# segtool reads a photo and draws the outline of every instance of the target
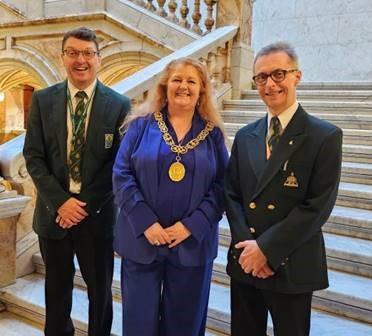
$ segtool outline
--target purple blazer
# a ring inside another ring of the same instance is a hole
[[[116,204],[121,208],[115,230],[114,248],[119,255],[139,263],[148,264],[156,259],[158,252],[158,248],[149,244],[143,232],[159,219],[156,213],[157,198],[164,192],[159,184],[158,169],[158,153],[162,140],[162,135],[152,114],[146,117],[139,118],[131,123],[123,140],[117,155],[113,170],[113,187]],[[223,210],[223,178],[228,159],[228,154],[221,130],[216,127],[205,140],[194,149],[195,164],[190,201],[185,217],[179,219],[191,231],[191,236],[176,247],[180,263],[185,266],[199,266],[211,262],[217,256],[218,236],[218,223],[222,216]],[[205,122],[197,115],[193,118],[192,133],[197,134],[204,128]]]

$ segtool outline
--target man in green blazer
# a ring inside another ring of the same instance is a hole
[[[272,318],[275,336],[309,336],[310,326],[312,291],[326,288],[328,283],[325,248],[321,228],[328,218],[335,203],[340,176],[342,149],[342,131],[334,125],[308,114],[297,101],[296,88],[301,78],[297,56],[293,48],[286,43],[274,43],[260,50],[254,60],[254,80],[261,98],[267,107],[267,116],[240,129],[235,138],[226,176],[225,199],[226,209],[231,231],[232,240],[228,255],[227,271],[231,278],[232,336],[266,336],[268,310]]]
[[[28,170],[38,191],[33,222],[33,227],[39,238],[40,249],[46,269],[45,284],[46,317],[45,326],[45,335],[74,335],[74,327],[70,316],[72,303],[73,280],[75,271],[74,256],[76,255],[82,275],[87,285],[89,301],[89,335],[102,336],[110,335],[112,320],[112,297],[111,288],[113,272],[113,228],[116,217],[116,209],[113,202],[112,185],[112,167],[120,141],[118,129],[130,108],[130,103],[128,99],[105,86],[97,80],[97,72],[101,62],[96,34],[87,28],[79,28],[65,33],[62,44],[62,59],[67,75],[66,81],[34,93],[24,147],[24,154]]]

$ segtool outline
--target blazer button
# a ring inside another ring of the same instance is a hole
[[[275,205],[271,204],[268,204],[267,209],[270,210],[275,210]]]
[[[101,211],[101,209],[98,209],[96,212],[98,215]]]
[[[250,232],[253,234],[256,232],[254,227],[249,227]]]
[[[256,203],[255,202],[251,202],[249,205],[250,210],[251,209],[255,209],[256,207]]]

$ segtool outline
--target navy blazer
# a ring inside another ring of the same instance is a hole
[[[226,180],[225,205],[232,236],[232,243],[229,250],[227,272],[232,277],[259,287],[285,293],[300,293],[326,288],[328,284],[325,248],[321,228],[328,218],[335,203],[340,177],[342,150],[342,131],[334,125],[309,115],[299,106],[284,132],[270,159],[266,161],[266,145],[267,117],[263,118],[241,129],[236,135],[227,171]],[[265,279],[259,279],[244,273],[238,263],[238,251],[233,247],[238,241],[255,239],[276,275]],[[298,183],[290,184],[291,179]]]
[[[120,209],[119,217],[116,225],[114,247],[121,256],[143,264],[152,263],[156,258],[158,249],[149,243],[143,233],[150,226],[157,221],[156,206],[157,195],[163,192],[158,182],[158,156],[162,135],[152,114],[146,117],[139,118],[132,122],[121,144],[113,169],[113,183],[116,202]],[[228,156],[222,132],[219,128],[215,127],[208,137],[195,148],[195,165],[190,202],[186,217],[178,219],[191,231],[191,236],[180,244],[177,249],[180,263],[185,266],[198,266],[212,261],[217,256],[218,236],[218,223],[221,218],[223,210],[223,178]],[[192,126],[194,134],[198,134],[204,127],[206,123],[196,114]]]
[[[67,160],[67,80],[50,87],[37,91],[33,95],[23,153],[25,157],[28,171],[32,178],[37,190],[37,196],[33,221],[33,227],[36,233],[42,237],[59,239],[65,237],[67,230],[58,226],[55,221],[58,208],[72,196],[69,190],[69,174]],[[85,149],[82,164],[82,182],[81,193],[76,197],[87,203],[86,209],[89,215],[81,224],[88,225],[101,234],[107,234],[112,236],[116,210],[113,203],[112,182],[112,167],[120,142],[119,128],[122,122],[130,108],[130,102],[128,98],[119,94],[98,81],[96,90],[92,105],[87,131]],[[113,140],[107,143],[106,136],[111,136]]]

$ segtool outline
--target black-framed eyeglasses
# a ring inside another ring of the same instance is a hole
[[[290,73],[298,71],[298,69],[287,69],[289,70],[281,69],[277,69],[268,74],[263,72],[256,75],[252,77],[252,78],[256,85],[265,85],[267,82],[268,77],[270,77],[274,82],[278,83],[284,80],[286,76],[287,73]]]
[[[96,51],[91,49],[77,50],[72,48],[68,48],[68,49],[63,50],[63,54],[70,58],[75,59],[77,59],[81,53],[83,57],[88,60],[93,58],[96,56],[94,55],[99,55],[99,52]]]

